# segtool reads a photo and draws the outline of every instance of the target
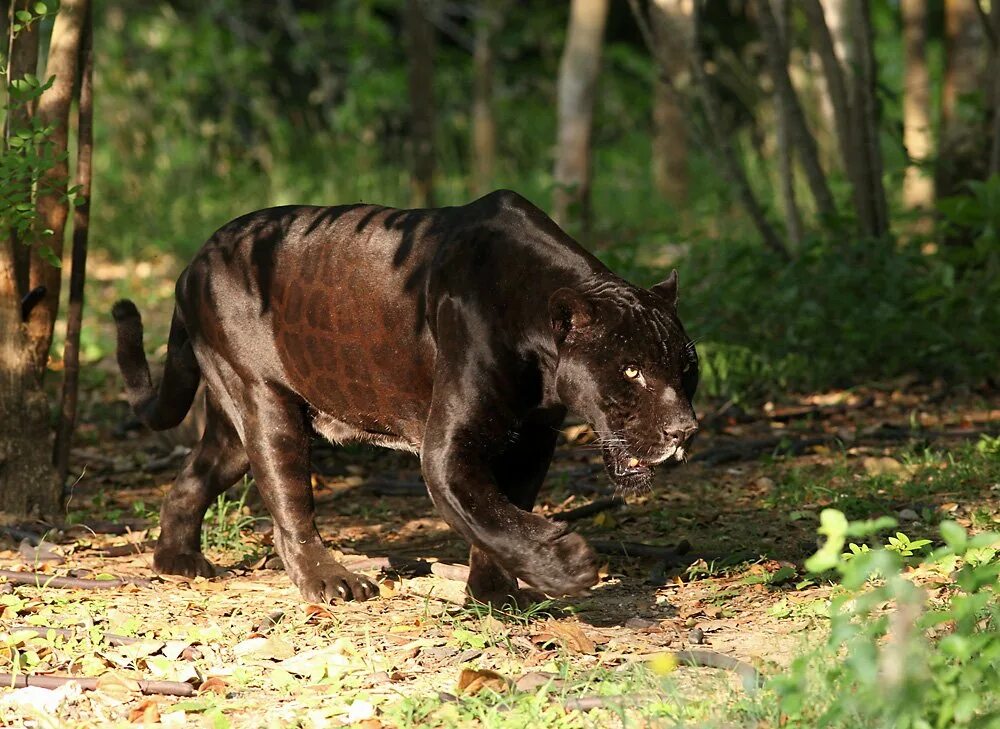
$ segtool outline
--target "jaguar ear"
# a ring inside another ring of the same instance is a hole
[[[570,332],[588,327],[593,322],[593,308],[589,301],[578,292],[570,288],[560,288],[551,295],[548,305],[550,320],[558,342],[562,342]]]
[[[672,305],[676,307],[678,296],[678,274],[675,268],[664,281],[651,287],[651,291],[667,301]]]

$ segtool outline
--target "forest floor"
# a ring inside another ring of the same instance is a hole
[[[237,486],[211,509],[205,528],[206,551],[221,573],[211,580],[155,575],[148,543],[157,534],[157,509],[186,451],[173,439],[123,427],[128,418],[108,356],[85,378],[84,417],[73,460],[74,483],[63,523],[16,525],[46,539],[39,547],[11,526],[0,536],[0,569],[91,579],[123,578],[140,582],[103,590],[0,584],[0,672],[100,677],[97,689],[0,689],[0,725],[57,727],[159,722],[176,726],[456,726],[771,725],[773,719],[732,672],[673,664],[669,651],[710,650],[745,661],[770,678],[825,635],[832,583],[807,573],[802,562],[816,550],[819,512],[833,506],[853,519],[891,515],[910,539],[937,539],[937,523],[947,517],[974,531],[1000,524],[1000,468],[992,440],[1000,431],[1000,394],[904,380],[793,398],[748,411],[726,403],[700,403],[702,429],[688,464],[658,473],[652,491],[574,520],[574,527],[600,549],[601,582],[582,598],[552,601],[526,611],[499,611],[466,604],[458,565],[466,562],[467,548],[436,514],[423,489],[415,456],[363,447],[316,447],[314,484],[321,531],[333,550],[382,584],[382,594],[371,602],[312,605],[302,600],[282,570],[269,569],[270,523],[252,486]],[[553,516],[611,496],[611,488],[588,427],[567,425],[536,511]],[[181,681],[192,696],[143,695],[140,680]],[[118,289],[97,271],[92,299],[105,312]],[[164,284],[156,282],[147,299],[158,327],[165,327]],[[106,550],[136,544],[130,554],[109,557]]]

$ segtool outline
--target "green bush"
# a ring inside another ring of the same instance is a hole
[[[764,397],[777,391],[846,386],[865,380],[891,378],[913,372],[925,378],[941,377],[972,381],[995,374],[996,354],[1000,349],[1000,281],[997,245],[925,253],[915,245],[859,240],[833,244],[813,239],[792,261],[785,261],[750,241],[697,242],[680,265],[684,273],[681,307],[687,329],[700,343],[706,391],[713,395],[746,398]]]
[[[830,631],[825,645],[796,659],[788,672],[771,680],[783,727],[897,727],[919,729],[955,726],[1000,727],[1000,603],[997,599],[1000,535],[986,533],[971,537],[955,522],[942,522],[941,533],[945,545],[922,561],[912,555],[924,547],[923,540],[911,541],[899,532],[881,548],[867,549],[847,542],[848,537],[864,537],[892,523],[892,519],[849,523],[840,511],[828,510],[822,512],[820,532],[827,537],[823,548],[806,563],[815,572],[834,572],[841,583],[830,606]]]

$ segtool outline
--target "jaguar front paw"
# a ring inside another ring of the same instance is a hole
[[[581,536],[575,533],[566,533],[541,546],[519,572],[519,576],[531,586],[550,596],[557,597],[578,595],[596,584],[598,580],[597,561],[594,551]]]

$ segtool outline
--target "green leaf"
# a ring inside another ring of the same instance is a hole
[[[56,268],[62,268],[62,263],[60,259],[50,247],[42,244],[38,249],[39,256],[50,265]]]
[[[950,521],[943,521],[940,525],[940,529],[942,537],[948,546],[953,549],[956,553],[964,553],[967,543],[967,535],[965,530],[955,522]]]
[[[21,22],[28,23],[32,21],[33,17],[29,11],[25,10],[20,10],[15,12],[15,18]]]
[[[48,9],[47,5],[43,2],[36,2],[34,6],[34,10],[37,15],[44,15],[48,13]]]

